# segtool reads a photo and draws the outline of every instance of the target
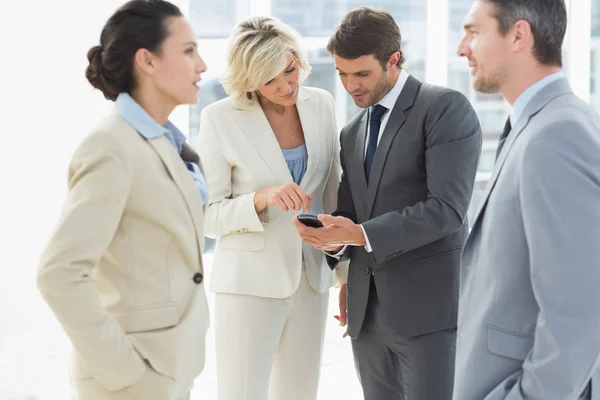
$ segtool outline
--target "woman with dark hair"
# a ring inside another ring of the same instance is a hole
[[[73,343],[72,378],[76,400],[94,399],[173,400],[188,399],[194,380],[204,368],[205,337],[209,318],[203,282],[203,206],[207,198],[206,185],[198,155],[185,141],[185,137],[167,118],[177,105],[196,103],[200,76],[207,68],[199,55],[194,32],[177,7],[167,1],[153,0],[134,0],[125,4],[110,17],[103,29],[99,45],[89,49],[86,77],[107,99],[115,101],[115,109],[96,126],[75,152],[69,170],[69,191],[60,220],[42,256],[37,278],[40,291]]]

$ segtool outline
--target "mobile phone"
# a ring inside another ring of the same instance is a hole
[[[296,218],[302,223],[307,226],[315,228],[320,228],[324,226],[322,222],[318,219],[316,215],[308,214],[301,214]]]

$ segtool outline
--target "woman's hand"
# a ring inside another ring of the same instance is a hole
[[[275,205],[279,207],[282,211],[286,212],[291,209],[297,211],[303,209],[304,212],[308,212],[312,197],[310,194],[306,194],[296,183],[290,183],[285,185],[267,188],[259,190],[255,195],[254,202],[255,208],[257,213],[262,211],[269,206]]]

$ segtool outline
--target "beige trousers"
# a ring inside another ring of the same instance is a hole
[[[243,295],[217,293],[215,303],[215,322],[218,400],[315,400],[317,395],[324,339],[325,322],[328,309],[328,292],[321,294],[315,291],[307,280],[306,273],[303,271],[299,287],[291,297],[283,299],[267,298]]]
[[[175,380],[158,373],[147,364],[146,371],[140,380],[131,386],[125,389],[114,391],[108,391],[104,385],[94,378],[80,379],[72,379],[75,400],[189,400],[191,387],[188,387],[183,390],[177,387]]]

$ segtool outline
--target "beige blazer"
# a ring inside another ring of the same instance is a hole
[[[75,348],[72,366],[73,379],[97,379],[109,390],[123,389],[138,381],[146,371],[145,359],[155,371],[189,385],[203,369],[205,356],[205,335],[210,321],[203,282],[198,285],[203,269],[202,262],[204,219],[201,197],[180,156],[165,136],[147,141],[123,119],[115,110],[87,137],[76,151],[69,169],[69,192],[58,224],[41,258],[38,274],[38,284],[43,296],[70,338]],[[187,144],[181,157],[197,158],[196,154]]]
[[[254,207],[254,195],[259,189],[291,183],[293,180],[275,136],[262,109],[256,100],[251,110],[241,110],[234,107],[229,97],[207,107],[202,111],[198,151],[204,163],[209,189],[209,200],[206,212],[205,235],[218,239],[214,256],[209,289],[215,292],[252,295],[273,298],[287,298],[295,292],[300,282],[302,259],[304,255],[308,280],[317,292],[323,293],[335,283],[335,276],[326,263],[322,252],[303,244],[296,231],[291,217],[300,213],[294,211],[284,212],[275,206],[270,206],[258,216]],[[338,130],[335,122],[333,97],[327,92],[318,88],[301,87],[298,97],[297,107],[304,132],[308,155],[308,167],[299,187],[313,196],[309,213],[330,213],[335,211],[340,175]],[[347,271],[342,268],[338,273],[339,282],[344,282]]]

